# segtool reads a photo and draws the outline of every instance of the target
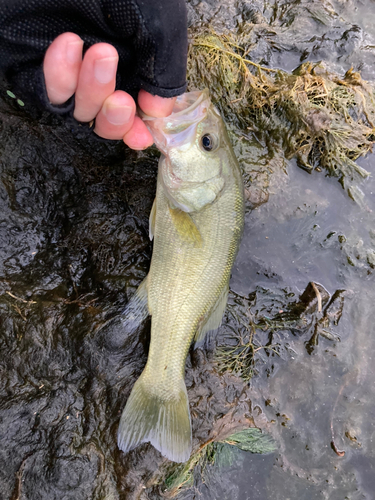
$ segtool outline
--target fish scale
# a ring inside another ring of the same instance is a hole
[[[153,311],[151,341],[147,368],[154,374],[158,370],[164,370],[171,352],[177,360],[178,373],[171,374],[168,386],[173,390],[174,382],[173,377],[179,376],[184,369],[186,355],[197,329],[195,323],[214,306],[219,293],[228,281],[235,252],[230,249],[232,241],[227,239],[228,231],[234,234],[235,222],[228,214],[234,211],[235,198],[223,195],[214,206],[210,206],[194,217],[197,227],[206,237],[203,242],[203,248],[186,248],[183,254],[176,252],[179,242],[169,212],[167,199],[161,193],[157,207],[156,234],[158,225],[164,228],[163,237],[155,237],[149,288],[149,308]],[[174,272],[184,268],[184,277]],[[174,320],[172,326],[165,318]],[[182,305],[188,301],[186,308]],[[163,301],[159,300],[162,295]]]

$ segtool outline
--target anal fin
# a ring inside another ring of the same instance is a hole
[[[147,317],[149,314],[148,305],[147,276],[141,283],[135,293],[126,305],[124,310],[121,314],[114,317],[101,326],[97,334],[98,341],[100,345],[111,351],[119,351],[123,348],[129,338]]]
[[[208,331],[215,330],[220,327],[227,302],[229,288],[227,285],[219,297],[212,311],[205,322],[202,326],[197,332],[195,338],[195,342],[199,342],[203,340],[205,336]]]

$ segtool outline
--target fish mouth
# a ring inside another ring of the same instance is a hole
[[[176,119],[180,121],[182,115],[189,122],[189,117],[193,118],[194,111],[206,100],[208,101],[207,109],[210,103],[209,92],[207,88],[202,91],[193,91],[185,93],[177,97],[175,104],[173,108],[171,116]],[[166,121],[171,117],[166,117],[165,119]],[[174,130],[169,128],[168,128],[168,130]]]
[[[195,91],[189,92],[177,97],[171,115],[165,117],[157,118],[149,116],[139,110],[139,115],[146,125],[151,134],[158,149],[166,156],[169,148],[185,144],[193,141],[197,124],[206,118],[208,110],[211,104],[208,88],[202,91]]]
[[[166,117],[156,118],[148,115],[141,110],[138,110],[139,115],[144,122],[163,121],[168,122],[171,117],[176,118],[180,120],[181,116],[188,117],[204,100],[208,100],[210,104],[209,92],[207,88],[202,90],[187,92],[179,96],[177,96],[171,115]]]

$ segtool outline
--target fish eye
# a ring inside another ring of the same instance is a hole
[[[208,134],[204,134],[201,139],[201,144],[204,150],[207,151],[211,151],[216,148],[216,143],[215,139],[212,135]]]

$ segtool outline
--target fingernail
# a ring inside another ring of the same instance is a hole
[[[94,73],[95,77],[100,83],[105,84],[110,82],[114,78],[116,74],[118,57],[111,57],[107,58],[97,59],[94,64]]]
[[[83,40],[76,40],[78,41],[69,42],[66,47],[66,56],[68,61],[73,64],[80,62],[82,59],[82,54]]]
[[[121,125],[127,123],[131,118],[134,113],[134,108],[132,107],[107,104],[103,106],[102,110],[108,121],[109,122],[114,125]]]

